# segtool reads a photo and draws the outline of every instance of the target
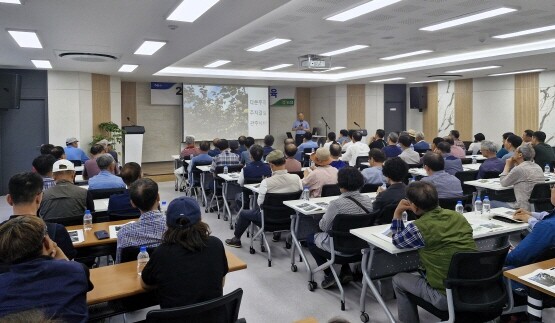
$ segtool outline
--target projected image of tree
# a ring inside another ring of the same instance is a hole
[[[211,139],[216,135],[221,138],[236,138],[237,134],[247,129],[248,117],[248,96],[245,87],[227,86],[199,85],[183,85],[184,119],[184,128],[187,133],[195,135],[197,139]]]

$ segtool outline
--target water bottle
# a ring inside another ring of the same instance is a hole
[[[476,199],[474,205],[474,211],[481,214],[482,213],[483,205],[482,201],[481,201],[480,197],[476,197]]]
[[[87,231],[92,230],[92,216],[90,210],[86,210],[84,215],[83,218],[83,225],[84,231]]]
[[[228,167],[226,164],[223,169],[223,173],[226,174],[228,174]]]
[[[455,210],[457,213],[463,214],[464,210],[464,205],[463,207],[462,201],[458,200],[456,205]]]
[[[544,172],[547,174],[549,174],[551,170],[550,165],[548,164],[546,164],[544,168]]]
[[[312,147],[312,153],[316,152],[315,151],[314,147],[313,149]]]
[[[137,271],[138,275],[141,275],[142,271],[148,262],[149,260],[149,255],[147,251],[146,246],[141,246],[140,249],[140,251],[137,257]]]
[[[477,162],[476,156],[472,156],[472,164],[476,164]]]
[[[483,212],[485,213],[489,213],[491,208],[491,204],[488,196],[485,196],[483,200],[483,206],[482,204]]]
[[[305,186],[303,190],[302,197],[302,199],[308,201],[310,198],[310,194],[309,187],[307,186]]]
[[[416,177],[415,176],[411,176],[413,177],[409,179],[409,184],[416,181]]]
[[[408,213],[405,211],[403,211],[402,214],[402,220],[404,225],[406,225],[408,221]]]
[[[381,188],[384,190],[388,189],[387,188],[387,186],[385,182],[383,182]]]
[[[163,201],[162,200],[161,205],[160,209],[163,214],[165,214],[167,210],[167,203],[166,201]]]

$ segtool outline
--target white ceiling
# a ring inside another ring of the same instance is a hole
[[[324,18],[360,3],[362,0],[222,0],[193,23],[170,22],[164,19],[181,2],[177,0],[51,0],[23,0],[23,6],[0,4],[0,67],[32,68],[31,59],[50,59],[55,70],[79,71],[118,75],[124,79],[146,81],[161,80],[210,83],[273,84],[292,84],[300,86],[315,86],[331,82],[352,83],[364,83],[374,79],[401,76],[407,79],[396,83],[425,80],[431,74],[440,74],[448,70],[494,64],[504,66],[498,69],[464,74],[463,78],[480,77],[488,74],[533,68],[544,68],[555,70],[555,48],[510,55],[446,63],[441,66],[415,67],[395,72],[374,70],[356,75],[352,72],[414,61],[551,39],[555,39],[555,31],[502,40],[490,36],[555,24],[555,0],[406,0],[346,22],[325,21]],[[334,65],[348,68],[327,73],[299,72],[296,66],[298,56],[325,52],[357,44],[371,45],[365,49],[332,57]],[[418,31],[421,27],[479,11],[500,7],[509,6],[519,8],[517,12],[436,32]],[[56,52],[62,50],[91,51],[113,54],[119,57],[118,62],[100,63],[78,62],[57,58]],[[35,30],[45,49],[20,49],[7,33],[6,29]],[[169,43],[153,56],[138,56],[132,54],[144,40],[162,40]],[[288,43],[260,53],[244,51],[245,49],[275,37],[293,39]],[[256,76],[249,76],[244,71],[256,71],[282,63],[296,64],[282,70],[278,76],[263,73]],[[378,58],[422,49],[432,49],[433,53],[391,61],[383,61]],[[201,76],[203,66],[219,59],[232,60],[229,64],[212,70],[213,77]],[[189,69],[187,75],[152,76],[166,67]],[[140,65],[138,69],[130,74],[116,72],[123,63]],[[243,71],[243,76],[225,76],[226,70]],[[176,25],[177,29],[171,30],[168,25]]]

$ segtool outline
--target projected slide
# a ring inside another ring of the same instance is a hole
[[[268,87],[252,87],[221,85],[191,85],[183,84],[183,139],[187,135],[193,135],[198,140],[211,140],[215,137],[230,139],[236,139],[241,135],[250,136],[260,140],[269,133]]]

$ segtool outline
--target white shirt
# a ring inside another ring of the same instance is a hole
[[[348,146],[345,153],[342,155],[341,160],[348,162],[350,166],[355,166],[357,157],[362,156],[364,156],[368,157],[369,151],[370,150],[368,145],[360,141],[358,141]]]
[[[407,148],[398,156],[409,165],[414,164],[419,164],[420,162],[420,154],[412,149],[411,148]]]

